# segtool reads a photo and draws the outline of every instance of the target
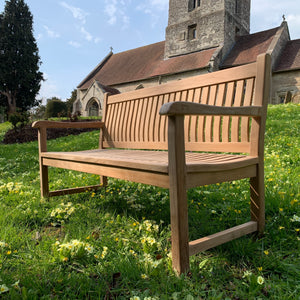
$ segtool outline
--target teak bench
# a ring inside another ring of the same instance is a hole
[[[103,122],[61,122],[37,121],[32,126],[39,129],[39,149],[41,188],[41,197],[47,197],[82,192],[88,189],[97,188],[102,185],[55,191],[49,191],[48,180],[48,167],[63,168],[100,175],[105,185],[107,176],[167,188],[170,192],[170,212],[173,268],[181,274],[189,269],[189,256],[242,236],[256,231],[263,232],[264,225],[264,136],[267,106],[270,86],[270,55],[264,54],[258,57],[255,63],[215,72],[157,86],[114,95],[105,95],[104,103]],[[250,209],[251,221],[212,235],[189,242],[188,233],[188,220],[187,189],[199,186],[241,179],[250,177]],[[55,127],[69,128],[80,127],[101,128],[99,148],[94,150],[73,152],[47,152],[46,137],[46,129]]]

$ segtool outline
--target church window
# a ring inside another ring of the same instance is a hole
[[[197,26],[198,25],[194,24],[188,27],[188,39],[191,40],[196,39],[197,35]]]
[[[201,3],[201,0],[189,0],[188,6],[188,10],[191,11],[198,7],[200,7]]]
[[[240,0],[235,0],[235,13],[238,14],[240,13]]]

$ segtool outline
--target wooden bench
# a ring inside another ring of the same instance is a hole
[[[265,54],[259,56],[255,63],[198,76],[162,85],[115,95],[106,94],[104,102],[103,122],[71,123],[43,121],[37,121],[32,126],[39,129],[39,150],[41,185],[41,197],[48,197],[85,191],[87,189],[97,188],[101,185],[49,192],[48,181],[48,167],[62,168],[102,175],[102,183],[106,184],[106,176],[167,188],[170,192],[170,210],[173,266],[180,274],[189,270],[189,256],[247,234],[257,231],[262,232],[264,227],[264,135],[267,105],[269,99],[270,79],[270,56]],[[250,177],[250,205],[249,222],[203,238],[189,242],[188,233],[188,220],[187,189],[200,186],[241,179]],[[75,152],[47,152],[46,137],[46,129],[55,127],[87,127],[100,128],[99,149]]]

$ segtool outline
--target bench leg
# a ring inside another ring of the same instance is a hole
[[[171,232],[172,246],[172,259],[173,267],[179,274],[187,272],[189,269],[189,255],[188,222],[188,207],[187,200],[186,177],[185,157],[184,140],[184,119],[182,115],[178,117],[168,117],[169,124],[168,147],[169,151],[168,153],[169,157],[170,203]]]
[[[48,172],[48,168],[47,166],[43,166],[40,162],[40,178],[41,196],[43,198],[48,198],[49,196],[49,189]]]
[[[263,170],[259,170],[259,166],[258,168],[257,177],[250,178],[250,187],[251,209],[251,217],[252,221],[256,221],[258,224],[258,229],[259,233],[263,233],[265,225],[265,202],[264,179],[264,175]],[[260,168],[263,169],[263,167]]]
[[[189,269],[189,255],[188,222],[188,216],[187,197],[186,190],[182,186],[178,186],[170,189],[170,205],[171,227],[172,256],[172,261],[173,267],[179,274],[187,272]]]
[[[106,176],[100,176],[100,185],[103,185],[101,186],[106,187],[108,183],[107,178]]]

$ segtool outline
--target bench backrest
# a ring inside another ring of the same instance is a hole
[[[167,117],[159,115],[159,110],[164,103],[175,101],[188,101],[205,104],[221,106],[249,106],[253,105],[266,107],[269,96],[270,64],[268,55],[261,55],[255,63],[193,77],[157,86],[114,95],[106,95],[104,103],[104,120],[106,127],[103,137],[102,147],[141,149],[167,149]],[[202,151],[241,152],[257,154],[258,150],[259,138],[262,128],[264,131],[264,118],[237,117],[223,116],[185,116],[185,148],[189,151]]]

